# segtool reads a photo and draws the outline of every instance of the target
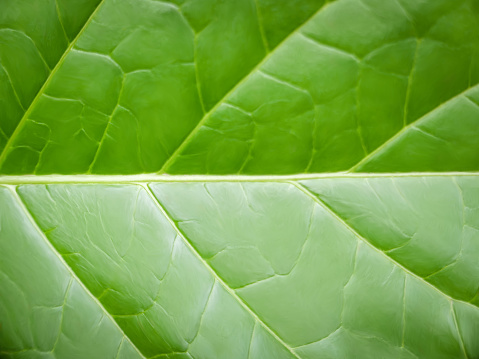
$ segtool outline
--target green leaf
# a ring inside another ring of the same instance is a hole
[[[0,358],[119,358],[168,358],[173,359],[392,358],[479,359],[479,171],[479,125],[479,6],[476,0],[45,0],[1,0],[0,5],[0,321]]]
[[[0,6],[0,151],[3,150],[25,112],[30,106],[37,92],[48,83],[48,78],[53,76],[53,70],[57,64],[69,50],[80,30],[100,0],[79,0],[73,2],[64,0],[3,0]]]
[[[479,171],[479,60],[479,8],[474,0],[340,0],[327,3],[321,0],[276,1],[268,0],[221,1],[217,0],[134,1],[103,0],[68,47],[50,74],[33,66],[20,66],[36,73],[27,97],[16,91],[25,112],[13,134],[21,109],[12,114],[15,96],[6,93],[1,104],[6,114],[4,137],[9,139],[0,158],[1,172],[11,174],[90,173],[113,174],[151,173],[202,174],[282,174],[344,171],[377,172],[434,171]],[[1,4],[2,15],[12,28],[28,20],[29,13],[10,19],[10,7],[21,14],[23,2]],[[64,21],[66,36],[70,39],[85,18],[83,9],[74,26]],[[68,3],[58,2],[59,14],[71,20],[74,8]],[[51,67],[67,43],[42,52],[52,51]],[[3,55],[10,63],[20,57],[7,46]],[[28,84],[29,72],[23,72],[11,80]],[[32,102],[31,97],[42,81],[46,81]],[[53,27],[49,17],[42,17],[41,22]],[[49,15],[56,17],[52,0]],[[15,43],[28,52],[26,45]]]
[[[23,178],[24,186],[12,183],[0,188],[1,201],[0,286],[8,295],[0,297],[2,356],[14,358],[52,357],[197,358],[476,358],[479,354],[479,263],[479,175],[441,175],[416,176],[332,175],[321,177],[153,178],[118,178],[84,177]]]

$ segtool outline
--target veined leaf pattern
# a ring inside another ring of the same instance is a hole
[[[476,175],[446,175],[406,176],[327,177],[312,179],[262,178],[166,180],[159,178],[154,182],[27,184],[2,188],[2,209],[13,208],[2,216],[2,285],[24,298],[21,305],[2,299],[2,318],[7,318],[10,330],[3,334],[4,354],[11,357],[23,352],[61,354],[66,344],[73,353],[92,349],[79,340],[66,340],[78,332],[74,328],[89,328],[91,335],[113,338],[100,346],[107,358],[122,350],[139,357],[218,358],[338,358],[375,356],[405,358],[473,358],[478,355],[477,336],[479,325],[478,209],[479,183]],[[30,298],[31,281],[22,281],[37,264],[46,271],[35,274],[39,285],[54,280],[56,294]],[[39,318],[43,324],[57,328],[47,341],[38,339]],[[35,247],[25,252],[26,244],[12,244],[12,239],[17,237]],[[86,298],[87,309],[75,302],[77,297]],[[77,316],[66,314],[74,308]]]
[[[369,172],[437,171],[469,171],[478,169],[478,132],[479,33],[477,29],[479,11],[475,1],[340,0],[327,3],[321,1],[273,2],[269,0],[163,2],[148,0],[133,1],[103,0],[39,92],[6,145],[0,159],[1,171],[8,174],[91,173],[114,174],[148,173],[205,174],[282,174],[306,172],[362,171]]]
[[[38,1],[40,0],[26,1],[4,0],[0,8],[0,150],[3,150],[8,141],[13,135],[18,124],[31,104],[35,96],[53,75],[56,66],[69,51],[81,29],[98,4],[101,0],[83,0],[72,2],[61,0]]]
[[[479,174],[479,37],[479,6],[476,0],[77,0],[3,0],[0,4],[0,344],[1,358],[149,358],[189,359],[384,358],[479,358]]]

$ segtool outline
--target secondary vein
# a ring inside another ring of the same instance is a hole
[[[435,112],[440,110],[460,97],[467,94],[471,90],[479,87],[479,84],[469,87],[463,91],[447,100],[434,108],[416,120],[412,122],[405,126],[393,136],[386,141],[348,170],[350,172],[354,172],[360,170],[360,167],[389,147],[396,141],[401,137],[411,128],[413,128],[426,119]]]
[[[322,11],[328,7],[332,3],[328,2],[318,9],[318,10],[295,29],[275,47],[275,49],[271,51],[248,73],[216,103],[203,117],[176,149],[170,157],[166,161],[158,172],[159,173],[165,173],[169,167],[180,154],[212,114],[223,104],[226,99],[238,89],[241,85],[247,81],[249,77],[263,66],[276,52],[285,42],[295,34],[299,32],[299,30],[307,24]]]
[[[296,182],[289,182],[308,196],[326,210],[343,225],[359,239],[373,249],[381,254],[389,260],[394,264],[399,267],[408,274],[416,278],[423,283],[427,285],[431,288],[438,292],[449,300],[452,301],[460,302],[473,307],[477,309],[478,307],[468,302],[459,299],[453,298],[447,294],[442,291],[438,288],[410,270],[408,269],[391,257],[386,253],[375,246],[368,240],[361,235],[352,227],[347,223],[330,207],[324,202],[316,196],[304,186]]]
[[[4,162],[11,147],[15,139],[21,131],[31,113],[35,107],[38,100],[42,95],[45,90],[48,86],[54,76],[63,63],[66,57],[70,52],[73,47],[76,43],[78,39],[91,22],[94,17],[98,12],[105,0],[101,0],[84,25],[77,35],[69,45],[51,72],[42,86],[37,93],[35,97],[25,112],[14,131],[8,140],[0,156],[0,167]]]
[[[146,191],[162,213],[163,215],[169,222],[187,246],[192,252],[203,264],[218,282],[224,287],[226,291],[235,298],[242,307],[259,323],[280,343],[296,358],[299,359],[301,358],[293,351],[291,347],[282,340],[275,331],[271,328],[252,310],[248,304],[239,297],[233,289],[228,286],[218,274],[203,258],[196,249],[179,228],[175,221],[172,219],[158,199],[152,192],[148,185],[140,184]]]
[[[84,290],[87,295],[91,297],[94,302],[100,307],[105,314],[112,322],[118,329],[121,334],[130,342],[132,346],[138,353],[142,358],[146,359],[146,358],[125,333],[123,330],[97,298],[95,297],[67,263],[51,242],[40,228],[31,214],[28,210],[25,204],[16,191],[11,186],[9,188],[15,199],[16,199],[25,215],[31,223],[34,228],[36,229],[47,245],[51,250],[58,258],[71,275]]]

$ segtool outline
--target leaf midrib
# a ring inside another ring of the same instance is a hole
[[[81,29],[66,49],[50,73],[46,80],[38,91],[35,97],[28,107],[24,114],[20,120],[17,126],[8,140],[3,150],[0,155],[0,169],[4,162],[11,147],[15,139],[21,131],[33,109],[35,108],[36,104],[55,75],[56,73],[63,63],[66,57],[70,52],[76,43],[79,38],[83,33],[99,10],[103,4],[105,0],[101,0]]]
[[[274,182],[279,182],[296,181],[316,179],[367,178],[432,177],[456,177],[479,176],[479,172],[429,172],[389,173],[360,173],[338,172],[325,172],[323,173],[306,173],[290,175],[173,175],[150,173],[151,174],[128,175],[38,175],[0,176],[0,184],[14,185],[17,184],[23,184],[82,183],[100,183],[111,184],[132,183],[155,182]]]

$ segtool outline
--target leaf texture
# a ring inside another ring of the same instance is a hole
[[[148,173],[205,174],[285,174],[307,172],[361,171],[365,172],[472,171],[479,169],[478,143],[479,63],[478,5],[474,0],[449,1],[377,0],[302,1],[276,2],[269,0],[163,2],[148,0],[133,1],[103,0],[29,107],[0,157],[1,172],[10,174],[89,173],[114,174]]]
[[[47,1],[3,0],[0,7],[0,150],[4,149],[20,120],[30,106],[36,94],[53,74],[57,64],[70,49],[69,45],[72,43],[100,0],[83,0],[74,2],[62,0],[51,0]]]
[[[1,0],[0,13],[0,358],[30,359],[113,358],[225,359],[479,358],[479,100],[479,2],[475,0],[26,0]]]
[[[82,340],[99,340],[99,350],[88,357],[203,358],[372,358],[475,358],[479,353],[477,338],[479,331],[479,268],[477,264],[479,231],[479,182],[477,176],[380,176],[324,178],[301,180],[276,178],[225,180],[163,180],[134,183],[71,183],[8,185],[1,188],[1,255],[2,286],[13,293],[1,299],[1,313],[6,329],[1,333],[2,355],[9,357],[48,357],[91,350]],[[31,296],[41,287],[43,296]],[[26,280],[33,273],[37,280]]]

